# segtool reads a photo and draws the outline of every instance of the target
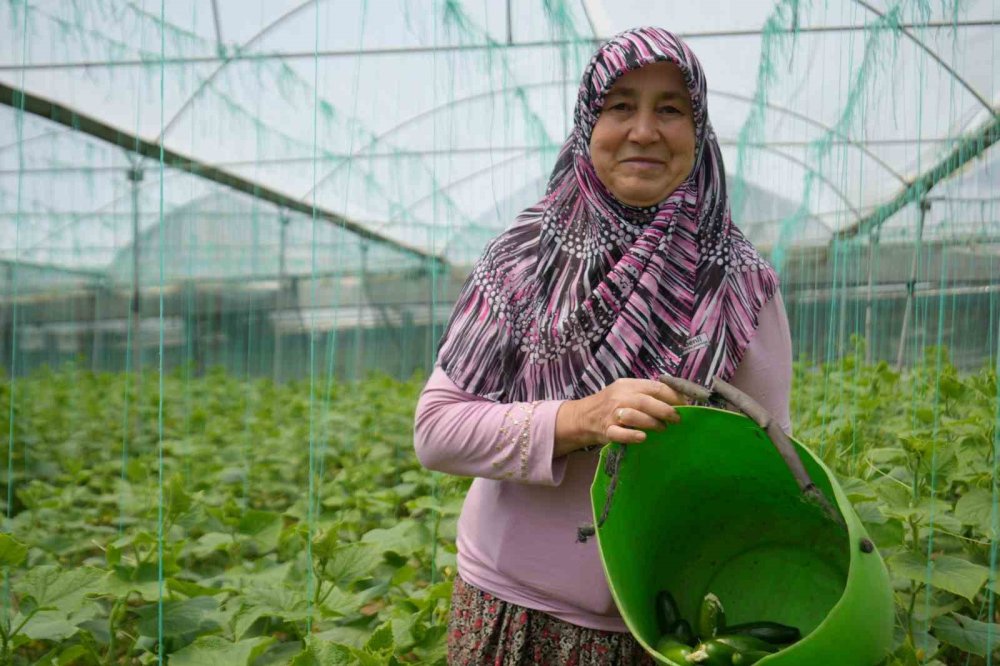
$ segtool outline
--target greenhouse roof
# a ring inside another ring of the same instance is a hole
[[[537,200],[568,127],[580,75],[598,40],[637,24],[658,24],[684,36],[707,69],[710,115],[721,144],[732,186],[734,217],[755,241],[769,247],[817,243],[879,228],[885,238],[912,239],[922,196],[932,203],[924,222],[929,237],[997,236],[997,106],[1000,101],[1000,1],[705,1],[700,3],[589,0],[431,1],[173,0],[161,3],[118,0],[75,2],[33,0],[0,6],[0,85],[9,92],[0,112],[0,258],[127,277],[136,223],[145,256],[162,256],[169,277],[229,277],[323,270],[399,270],[431,257],[467,265],[519,209]],[[112,134],[96,136],[91,120]]]

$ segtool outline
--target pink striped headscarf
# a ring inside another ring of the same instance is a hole
[[[660,28],[638,28],[621,33],[601,46],[585,70],[574,113],[574,128],[561,150],[543,199],[519,215],[512,227],[490,242],[465,284],[440,345],[439,360],[446,373],[461,389],[501,402],[585,397],[621,377],[655,378],[664,373],[704,383],[714,376],[731,377],[758,323],[758,312],[777,290],[777,275],[730,220],[721,152],[707,115],[705,78],[698,59],[680,39]],[[695,161],[691,175],[661,203],[640,209],[617,201],[596,175],[588,144],[607,92],[622,74],[661,60],[674,63],[682,73],[691,98],[696,135]]]

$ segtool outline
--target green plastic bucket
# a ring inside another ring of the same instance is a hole
[[[711,591],[723,602],[729,624],[766,620],[799,627],[803,637],[799,642],[758,662],[759,666],[874,666],[891,651],[894,620],[892,592],[887,569],[838,483],[823,463],[799,443],[792,440],[811,479],[841,513],[847,529],[804,498],[786,463],[761,428],[744,415],[707,407],[679,407],[683,423],[649,434],[646,443],[628,446],[613,444],[604,448],[591,491],[598,545],[611,592],[628,628],[648,652],[663,664],[674,664],[652,649],[659,638],[655,609],[656,593],[667,589],[675,598],[683,617],[694,621],[702,596]]]

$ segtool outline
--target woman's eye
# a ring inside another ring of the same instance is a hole
[[[608,108],[615,111],[627,111],[630,109],[630,105],[625,102],[614,103]]]
[[[671,106],[664,106],[659,109],[659,112],[665,114],[673,114],[680,113],[680,111],[677,107]]]

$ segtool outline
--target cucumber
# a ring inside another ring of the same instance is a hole
[[[752,636],[772,644],[780,645],[793,643],[801,639],[801,633],[798,628],[773,622],[761,621],[733,625],[726,627],[726,633]]]
[[[738,653],[732,656],[732,664],[735,666],[750,666],[754,664],[773,653],[764,651],[749,651],[747,652]]]
[[[707,593],[704,597],[700,607],[697,623],[697,634],[702,641],[706,641],[714,637],[725,628],[725,613],[721,602],[717,596],[711,593]]]
[[[746,652],[755,651],[771,653],[777,651],[781,647],[766,642],[753,636],[743,635],[732,635],[728,633],[724,635],[719,635],[713,640],[731,647],[738,652]]]
[[[655,647],[656,651],[673,663],[679,666],[685,666],[688,664],[687,657],[693,652],[691,647],[679,641],[673,636],[668,634],[661,637]]]
[[[674,625],[668,633],[672,634],[677,640],[689,646],[693,646],[697,643],[697,639],[695,635],[694,631],[689,622],[685,620],[680,620]]]
[[[675,626],[681,618],[677,604],[670,592],[662,589],[657,595],[655,605],[656,615],[658,627],[661,634],[671,633],[671,628]]]
[[[687,658],[688,662],[702,665],[703,666],[731,666],[733,657],[738,652],[735,648],[720,642],[716,639],[712,639],[699,644],[691,654]]]

